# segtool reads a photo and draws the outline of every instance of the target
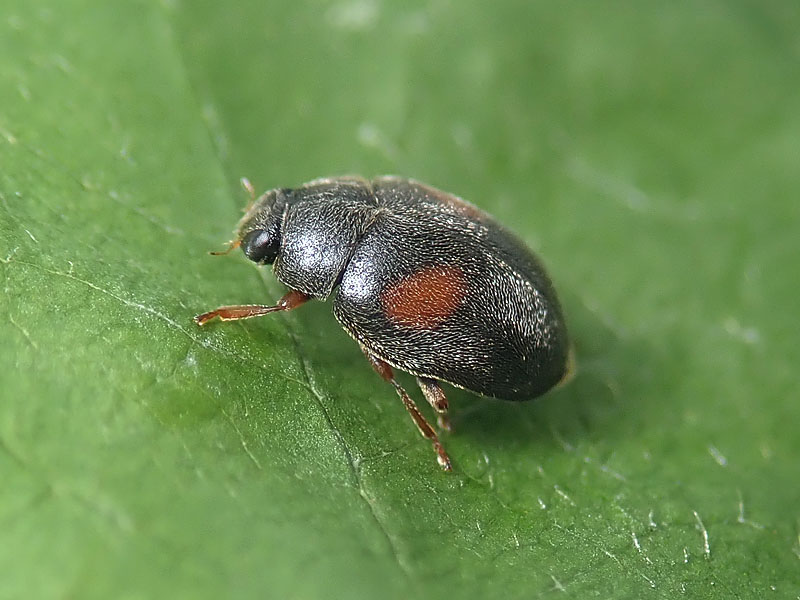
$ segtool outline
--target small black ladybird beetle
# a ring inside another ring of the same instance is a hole
[[[449,429],[447,418],[448,400],[439,384],[440,380],[482,395],[520,401],[541,395],[569,375],[568,340],[562,312],[553,287],[541,264],[522,242],[478,208],[455,196],[410,179],[388,176],[368,180],[359,177],[321,178],[293,189],[282,188],[269,191],[256,200],[249,184],[243,181],[253,197],[228,251],[240,246],[247,257],[258,264],[272,264],[276,278],[291,290],[274,306],[254,305],[224,306],[194,318],[200,326],[217,317],[223,320],[244,319],[296,308],[311,298],[325,300],[333,293],[333,315],[359,345],[377,374],[393,385],[422,435],[433,443],[439,465],[450,471],[451,463],[434,430],[393,375],[393,367],[414,374],[425,397],[437,414],[440,428]]]

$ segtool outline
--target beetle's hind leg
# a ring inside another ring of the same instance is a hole
[[[451,430],[450,422],[447,415],[448,407],[448,400],[438,381],[434,379],[423,377],[417,377],[417,381],[426,399],[432,407],[437,412],[437,423],[440,429],[447,431]]]
[[[442,468],[447,471],[452,471],[451,462],[434,429],[425,419],[412,399],[396,380],[391,366],[377,357],[362,346],[362,350],[377,373],[386,381],[392,384],[400,397],[404,405],[421,434],[433,444],[434,450],[437,454],[437,461]]]
[[[277,304],[273,306],[257,305],[233,305],[220,307],[214,310],[195,316],[194,320],[198,325],[202,325],[215,318],[225,321],[251,318],[268,314],[278,311],[285,311],[293,309],[305,303],[310,297],[305,294],[294,290],[289,292],[280,299]]]

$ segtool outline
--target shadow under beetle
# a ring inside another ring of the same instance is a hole
[[[520,401],[543,394],[569,375],[569,347],[565,324],[556,294],[541,264],[522,242],[478,208],[453,195],[409,179],[387,176],[369,180],[357,177],[318,179],[294,189],[271,189],[256,200],[250,183],[243,181],[253,198],[226,253],[240,245],[246,257],[258,264],[272,264],[276,278],[291,290],[274,306],[254,305],[224,306],[194,318],[200,326],[214,318],[238,320],[296,308],[311,298],[325,300],[333,293],[333,315],[356,341],[380,377],[393,385],[421,434],[432,442],[440,466],[451,471],[451,462],[435,431],[394,377],[393,367],[414,374],[423,394],[437,414],[439,428],[450,430],[447,418],[448,400],[439,384],[440,380],[482,395]]]

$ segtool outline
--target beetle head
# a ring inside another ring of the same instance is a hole
[[[276,258],[280,247],[281,231],[281,224],[288,200],[287,195],[288,190],[276,189],[267,192],[255,201],[238,224],[236,238],[247,258],[259,264],[272,264]]]

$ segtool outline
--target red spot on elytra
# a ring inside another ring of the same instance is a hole
[[[463,272],[460,268],[445,266],[434,266],[424,268],[399,282],[391,285],[380,295],[384,312],[389,320],[399,325],[423,329],[435,329],[459,308],[467,292],[467,282]]]

